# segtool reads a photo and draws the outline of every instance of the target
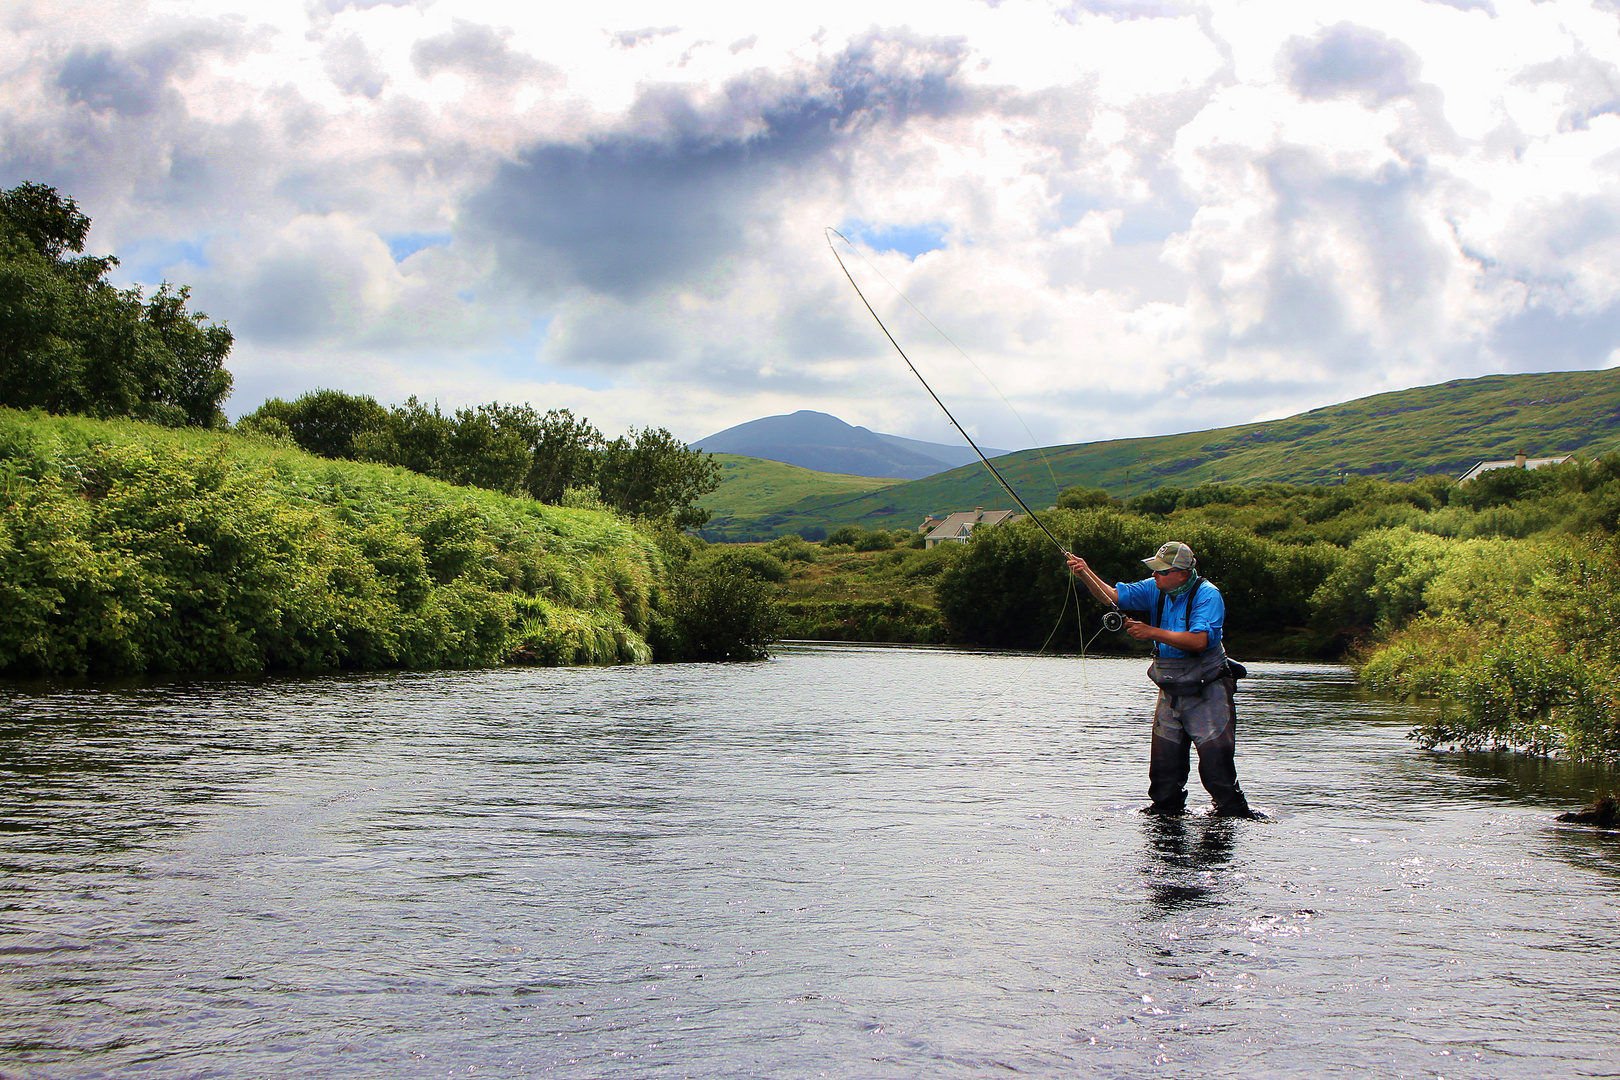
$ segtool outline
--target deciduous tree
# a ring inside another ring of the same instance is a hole
[[[627,517],[670,518],[678,528],[699,527],[707,521],[710,514],[695,505],[698,499],[719,487],[722,469],[709,455],[688,447],[663,428],[630,429],[628,434],[612,441],[603,449],[598,474],[598,488],[605,503]]]
[[[67,256],[82,251],[91,221],[74,202],[47,185],[29,182],[0,193],[0,405],[100,417],[127,416],[171,426],[224,427],[225,419],[220,407],[232,384],[224,365],[234,339],[228,329],[186,309],[190,290],[165,283],[148,299],[139,287],[119,290],[105,279],[118,260],[111,256]]]

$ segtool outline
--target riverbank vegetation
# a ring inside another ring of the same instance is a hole
[[[1199,565],[1227,597],[1229,643],[1241,655],[1348,656],[1369,685],[1439,702],[1436,719],[1413,734],[1425,746],[1518,749],[1620,763],[1620,552],[1620,454],[1541,469],[1500,468],[1462,485],[1440,476],[1403,484],[1361,479],[1342,485],[1215,485],[1148,492],[1125,505],[1096,490],[1072,489],[1041,519],[1108,581],[1140,578],[1140,557],[1168,538],[1184,540],[1199,553]],[[1072,585],[1052,540],[1027,521],[980,532],[938,577],[935,602],[953,641],[1022,648],[1076,649],[1094,634],[1099,607]],[[1125,639],[1102,635],[1090,647],[1130,648]]]
[[[1334,485],[1219,485],[1151,490],[1126,503],[1099,489],[1070,488],[1041,521],[1109,581],[1139,579],[1142,554],[1173,537],[1194,546],[1204,571],[1227,596],[1229,648],[1240,657],[1348,658],[1370,686],[1439,703],[1432,720],[1413,734],[1423,746],[1524,750],[1620,764],[1620,548],[1620,455],[1540,469],[1498,469],[1462,486],[1444,476],[1399,483],[1362,479]],[[752,553],[760,580],[774,583],[786,637],[826,640],[928,642],[1055,651],[1137,651],[1128,637],[1099,633],[1101,608],[1073,583],[1052,540],[1028,520],[977,532],[971,542],[924,549],[919,533],[843,527],[818,544],[790,535],[762,545],[718,545],[710,549]]]
[[[117,258],[81,255],[91,220],[46,184],[26,183],[0,193],[0,606],[0,674],[43,676],[607,662],[759,658],[776,636],[776,610],[757,582],[691,556],[695,544],[681,532],[708,517],[695,501],[717,486],[720,467],[658,427],[610,440],[570,412],[496,403],[446,414],[415,399],[389,410],[368,397],[318,390],[288,402],[273,398],[227,433],[229,330],[187,310],[188,290],[164,284],[152,297],[107,282]]]
[[[661,562],[654,542],[609,515],[546,506],[438,483],[392,468],[322,461],[296,450],[225,434],[170,432],[133,422],[104,422],[0,411],[0,566],[0,601],[9,613],[0,628],[0,671],[44,675],[485,665],[504,662],[571,663],[644,659]]]
[[[288,440],[317,456],[397,466],[456,485],[477,487],[557,505],[585,499],[628,518],[668,519],[677,529],[701,526],[709,516],[696,502],[719,486],[722,467],[700,451],[689,449],[664,428],[631,429],[628,434],[609,441],[588,420],[563,409],[541,413],[526,404],[493,403],[446,413],[413,397],[404,404],[387,409],[370,397],[318,389],[289,402],[275,397],[238,421],[238,431]]]
[[[690,542],[668,524],[639,526],[607,511],[559,506],[443,483],[398,468],[317,458],[282,443],[227,433],[0,409],[0,609],[0,674],[30,676],[301,670],[757,658],[773,638],[772,613],[753,588],[689,563]]]

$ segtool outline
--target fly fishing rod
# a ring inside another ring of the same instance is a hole
[[[906,365],[957,430],[972,448],[995,479],[1032,520],[1051,540],[1065,557],[1071,554],[1065,545],[1051,532],[1002,475],[958,421],[909,358],[877,313],[856,282],[831,238],[835,236],[853,248],[853,244],[833,227],[826,227],[828,245],[846,278],[867,310]]]
[[[854,245],[833,227],[826,227],[824,235],[833,254],[845,276],[867,310],[906,365],[956,429],[977,454],[991,474],[1028,516],[1055,545],[1066,560],[1072,554],[1025,502],[965,430],[912,362],[886,326],[854,279],[832,239],[835,236],[853,249]],[[1102,615],[1103,629],[1115,633],[1124,626],[1124,616],[1116,606]]]

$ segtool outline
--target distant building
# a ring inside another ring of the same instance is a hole
[[[927,522],[935,522],[934,527],[925,535],[925,547],[932,548],[943,542],[967,542],[976,526],[995,525],[1019,519],[1024,516],[1012,510],[1000,510],[986,511],[981,507],[971,511],[955,512],[942,519],[929,518]]]
[[[1534,469],[1552,465],[1559,465],[1575,460],[1574,454],[1557,457],[1528,458],[1522,449],[1511,459],[1478,462],[1458,479],[1460,484],[1473,479],[1486,472],[1497,469],[1513,467]]]
[[[946,519],[936,517],[932,515],[928,515],[922,524],[918,527],[918,531],[926,536],[926,535],[931,532]]]

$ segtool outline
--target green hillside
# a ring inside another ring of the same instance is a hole
[[[1174,435],[1093,442],[1020,452],[997,460],[997,467],[1036,510],[1052,505],[1060,488],[1076,485],[1104,488],[1121,498],[1166,485],[1187,487],[1211,481],[1329,483],[1349,474],[1400,480],[1437,472],[1459,475],[1480,459],[1510,457],[1521,448],[1534,457],[1571,452],[1588,456],[1620,449],[1620,369],[1490,376],[1371,396],[1274,421]],[[823,493],[756,513],[712,522],[710,536],[758,538],[856,523],[871,528],[914,528],[926,515],[976,507],[1009,507],[1012,502],[980,464],[864,493]]]
[[[842,498],[858,496],[903,482],[894,478],[877,478],[820,472],[780,462],[734,454],[716,453],[712,458],[723,468],[721,486],[701,502],[712,515],[706,533],[722,533],[735,528],[749,528],[755,520],[772,514],[784,507],[815,498]]]

